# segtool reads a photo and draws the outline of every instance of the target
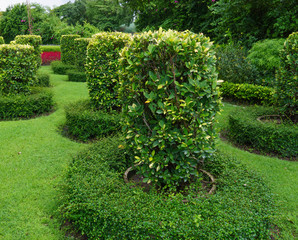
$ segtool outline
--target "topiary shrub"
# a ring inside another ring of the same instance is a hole
[[[68,76],[68,80],[74,82],[86,82],[86,76],[85,72],[83,72],[76,70],[67,70],[66,72]]]
[[[50,75],[47,73],[38,72],[37,75],[37,80],[35,84],[36,86],[45,87],[49,87],[50,85]]]
[[[66,124],[67,130],[69,135],[74,138],[81,141],[88,141],[88,140],[102,137],[117,133],[121,128],[120,124],[121,116],[118,114],[105,113],[101,111],[93,110],[89,100],[85,101],[80,101],[69,105],[65,108],[66,116]]]
[[[17,44],[25,45],[27,44],[34,47],[34,53],[36,57],[37,61],[40,67],[41,63],[41,50],[40,46],[42,42],[42,40],[41,36],[37,35],[17,35],[15,38],[16,45]]]
[[[292,120],[292,121],[297,122],[298,120],[298,77],[297,79],[298,73],[297,63],[298,55],[298,32],[294,32],[286,39],[283,50],[281,52],[281,60],[280,67],[277,72],[276,77],[277,84],[276,88],[276,92],[277,102],[280,109],[281,113]]]
[[[21,45],[17,44],[13,45],[2,44],[0,47],[0,94],[7,95],[23,93],[30,93],[29,85],[34,83],[36,74],[38,67],[36,56],[34,53],[34,47],[27,45]]]
[[[74,70],[75,68],[75,66],[71,65],[64,64],[62,61],[52,61],[51,63],[51,67],[54,73],[57,74],[66,75],[68,70]]]
[[[4,38],[1,36],[0,37],[0,44],[5,44]]]
[[[131,38],[129,34],[114,32],[104,32],[93,35],[94,40],[89,43],[88,50],[86,65],[86,72],[87,80],[91,102],[94,107],[97,108],[108,111],[115,109],[119,109],[121,106],[120,101],[118,97],[119,79],[118,74],[118,64],[119,52]]]
[[[217,69],[219,73],[219,79],[234,83],[250,83],[252,84],[256,82],[259,77],[259,73],[257,69],[250,62],[246,57],[246,53],[245,49],[236,45],[230,44],[228,45],[217,46],[216,50],[217,62]]]
[[[42,45],[40,46],[41,52],[61,52],[61,48],[60,45]]]
[[[78,69],[83,72],[85,72],[85,68],[87,53],[87,47],[90,42],[93,39],[91,38],[77,38],[73,41],[75,42],[76,50],[76,55],[75,64],[77,68]]]
[[[25,119],[37,116],[46,113],[50,112],[53,108],[54,103],[53,102],[53,94],[49,90],[42,88],[33,88],[31,94],[29,95],[20,94],[15,96],[0,96],[0,120],[11,120],[23,118]]]
[[[121,70],[120,74],[121,80],[121,95],[124,102],[123,110],[125,115],[125,128],[127,144],[134,152],[135,161],[141,164],[138,168],[140,173],[145,177],[144,181],[153,183],[165,188],[175,188],[188,181],[193,177],[198,175],[198,166],[202,164],[204,160],[209,160],[213,156],[215,133],[213,127],[213,120],[219,109],[220,102],[218,94],[215,52],[212,49],[212,45],[207,37],[189,32],[165,31],[160,29],[159,31],[142,33],[135,36],[133,42],[122,50],[120,62]]]
[[[229,100],[235,101],[241,103],[250,104],[267,105],[271,105],[275,104],[275,98],[274,100],[275,91],[273,88],[251,84],[239,84],[228,82],[223,82],[220,87],[221,96],[226,100],[231,101]]]
[[[61,52],[61,60],[64,64],[71,65],[75,65],[77,55],[76,50],[76,46],[74,40],[81,37],[80,35],[62,35],[61,38],[60,42]]]

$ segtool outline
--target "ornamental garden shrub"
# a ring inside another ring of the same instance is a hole
[[[68,80],[74,82],[86,82],[86,76],[85,72],[82,72],[75,69],[71,70],[67,70],[66,73],[68,76]]]
[[[61,50],[60,45],[42,45],[41,48],[42,53],[41,56],[42,61],[42,65],[48,65],[53,61],[60,61],[61,59]]]
[[[34,47],[34,53],[36,57],[37,61],[40,67],[41,63],[41,51],[40,46],[42,42],[42,40],[41,36],[37,35],[17,35],[15,38],[15,40],[16,44],[20,44],[25,45],[27,44]]]
[[[1,35],[0,38],[0,44],[5,44],[4,39]]]
[[[138,170],[144,177],[144,181],[148,183],[152,182],[160,187],[174,189],[180,187],[182,183],[188,182],[194,177],[198,176],[198,168],[202,167],[203,163],[213,158],[215,133],[213,126],[214,117],[219,110],[220,102],[217,84],[216,61],[215,53],[212,49],[212,43],[202,34],[198,35],[190,32],[164,31],[160,29],[159,31],[142,33],[134,36],[134,41],[122,50],[120,61],[121,97],[123,102],[124,120],[126,139],[128,147],[134,152],[134,158],[139,165]]]
[[[48,73],[38,72],[37,75],[37,80],[35,84],[36,86],[45,87],[49,87],[50,85],[50,75]]]
[[[286,39],[283,50],[281,52],[281,63],[276,75],[276,83],[277,81],[276,89],[276,93],[277,101],[281,114],[285,115],[288,118],[296,122],[298,121],[298,77],[297,79],[298,73],[297,63],[298,55],[298,32],[294,32]]]
[[[93,36],[93,41],[91,41],[88,47],[88,51],[86,65],[86,73],[90,99],[93,106],[96,108],[108,111],[118,109],[120,109],[121,105],[118,96],[119,81],[118,70],[119,62],[118,60],[119,56],[119,52],[131,39],[131,35],[123,33],[117,32],[101,32]]]
[[[38,64],[34,48],[28,45],[21,45],[17,44],[13,45],[2,44],[0,47],[0,94],[5,95],[10,95],[22,93],[26,94],[30,93],[29,85],[35,83],[36,73],[39,65]]]
[[[71,65],[75,65],[76,57],[77,57],[75,41],[74,40],[81,37],[80,35],[62,35],[61,38],[60,42],[61,50],[61,59],[64,64]]]
[[[91,38],[77,38],[73,41],[75,42],[76,51],[76,55],[75,64],[78,70],[82,72],[85,72],[85,68],[87,53],[87,47],[90,42],[93,39]]]
[[[62,61],[52,61],[51,64],[50,63],[52,69],[55,74],[59,74],[63,75],[67,74],[67,71],[70,70],[74,70],[75,68],[75,66],[73,65],[64,64]]]

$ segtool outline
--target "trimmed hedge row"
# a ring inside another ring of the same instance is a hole
[[[275,102],[275,91],[273,88],[262,86],[251,84],[238,84],[230,82],[223,82],[220,87],[221,96],[225,99],[225,98],[229,100],[236,101],[242,103],[254,104],[265,105],[273,105]]]
[[[61,52],[61,60],[64,64],[71,65],[75,65],[76,57],[76,47],[74,39],[82,37],[79,35],[62,35],[61,38],[60,42]]]
[[[280,155],[284,157],[293,158],[297,158],[298,154],[298,146],[297,142],[298,136],[298,129],[297,125],[277,124],[268,122],[264,123],[257,120],[258,117],[265,115],[269,115],[276,114],[276,110],[272,108],[256,107],[249,107],[233,112],[229,115],[228,136],[232,141],[242,145],[250,146],[260,151],[268,153],[274,153]]]
[[[66,72],[68,76],[68,80],[74,82],[86,82],[86,76],[85,72],[81,72],[77,70],[67,70]]]
[[[60,45],[42,45],[40,46],[41,52],[61,52],[61,48]]]
[[[47,73],[39,73],[38,71],[37,76],[37,80],[35,84],[35,86],[46,87],[50,87],[50,75]]]
[[[241,165],[237,164],[234,160],[224,156],[220,158],[219,154],[213,161],[208,163],[205,167],[212,170],[212,174],[216,174],[217,182],[217,194],[195,198],[188,196],[189,203],[182,203],[183,195],[168,195],[151,191],[147,193],[138,188],[131,188],[122,181],[123,170],[133,164],[125,157],[124,140],[114,137],[112,138],[104,139],[74,158],[68,170],[62,194],[62,203],[60,210],[65,220],[69,222],[81,233],[90,239],[128,239],[132,240],[149,239],[162,239],[166,240],[175,239],[187,240],[202,239],[270,239],[270,222],[273,212],[272,196],[262,181],[255,173],[249,172]]]
[[[93,39],[91,38],[77,38],[73,40],[75,41],[74,42],[76,47],[76,55],[75,64],[78,70],[85,72],[85,68],[87,53],[87,47],[90,42]]]
[[[0,37],[0,44],[5,44],[4,38],[1,36]]]
[[[118,132],[121,128],[120,123],[121,117],[119,114],[105,113],[97,110],[93,110],[89,100],[81,101],[69,105],[65,108],[66,116],[66,125],[68,129],[68,134],[77,139],[81,141],[87,141],[91,139],[103,137]]]
[[[32,88],[32,95],[24,95],[8,96],[6,97],[0,96],[0,120],[10,120],[22,118],[26,118],[25,119],[37,116],[41,114],[50,112],[53,108],[54,103],[53,102],[53,96],[52,92],[43,88]]]
[[[64,64],[62,61],[52,61],[51,63],[51,67],[54,73],[57,74],[66,75],[68,70],[74,70],[75,68],[75,66],[73,65]]]

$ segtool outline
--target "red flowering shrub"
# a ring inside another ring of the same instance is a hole
[[[50,51],[52,52],[44,52],[41,54],[42,64],[43,65],[49,65],[52,61],[61,60],[61,52],[55,51],[56,52]]]

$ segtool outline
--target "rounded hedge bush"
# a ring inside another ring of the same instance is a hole
[[[66,116],[66,125],[69,135],[81,141],[87,141],[92,139],[99,138],[113,134],[117,133],[121,128],[120,124],[121,116],[117,113],[107,113],[93,109],[91,105],[89,100],[85,100],[70,104],[65,108]]]
[[[31,94],[27,95],[21,94],[13,96],[0,96],[0,120],[11,120],[23,118],[25,119],[37,116],[41,114],[48,113],[53,109],[53,96],[52,92],[46,89],[42,88],[33,88]]]
[[[28,45],[24,45],[14,44],[15,45],[2,44],[0,47],[0,94],[7,95],[23,93],[30,93],[29,85],[34,83],[36,79],[36,74],[38,67],[38,63],[34,51],[35,51],[33,47]]]
[[[297,122],[298,122],[298,70],[297,66],[298,52],[298,32],[294,32],[285,41],[283,50],[281,52],[281,63],[276,75],[277,86],[276,89],[276,94],[278,103],[281,113],[285,115],[289,118]]]
[[[75,64],[78,70],[85,72],[85,68],[87,53],[87,47],[90,42],[93,39],[91,38],[77,38],[73,41],[75,42],[76,50],[76,55]]]
[[[0,37],[0,44],[5,44],[4,38],[1,36]]]
[[[256,150],[270,154],[275,154],[279,155],[283,157],[292,158],[297,158],[298,154],[298,147],[297,143],[298,135],[298,129],[297,125],[287,124],[278,124],[270,122],[262,122],[257,120],[258,117],[266,115],[272,115],[276,114],[276,110],[272,108],[256,107],[246,107],[246,108],[232,112],[229,116],[228,133],[229,139],[238,144],[246,146],[255,148]]]
[[[71,65],[75,65],[76,60],[77,56],[76,49],[75,41],[74,40],[81,37],[80,35],[62,35],[61,38],[60,42],[61,52],[61,60],[64,64]]]
[[[86,76],[85,72],[82,72],[74,69],[72,70],[67,70],[66,73],[68,76],[68,80],[74,82],[86,82]]]
[[[207,37],[189,32],[165,31],[161,29],[159,31],[142,33],[134,36],[134,41],[122,50],[120,61],[121,93],[125,118],[125,128],[127,144],[134,152],[134,159],[141,164],[138,168],[147,182],[152,182],[166,188],[175,188],[188,181],[193,177],[198,175],[198,166],[211,159],[214,151],[214,145],[215,133],[213,127],[213,120],[219,109],[220,102],[217,84],[216,62],[215,53],[212,49],[212,44]]]
[[[147,193],[136,187],[132,188],[122,180],[123,170],[132,164],[125,155],[126,150],[123,138],[112,138],[104,139],[74,158],[68,170],[64,183],[60,211],[66,221],[70,222],[75,229],[89,239],[163,239],[167,240],[176,239],[194,240],[201,239],[269,239],[272,216],[275,210],[272,200],[272,195],[257,174],[248,171],[234,160],[226,156],[216,155],[213,161],[207,162],[205,168],[215,174],[218,182],[215,195],[202,195],[195,199],[191,196],[185,197],[190,201],[183,203],[184,195],[169,195],[157,192],[153,189]]]
[[[94,107],[105,111],[118,110],[122,107],[118,97],[119,81],[118,71],[119,65],[119,51],[131,40],[131,36],[128,34],[117,32],[102,32],[97,34],[93,35],[93,41],[91,41],[88,47],[88,51],[86,65],[86,72],[87,80],[91,102]]]
[[[17,44],[25,45],[27,44],[34,47],[34,53],[36,57],[37,61],[40,67],[41,63],[41,50],[40,46],[42,42],[42,40],[41,36],[37,35],[17,35],[15,38],[16,45]]]
[[[74,70],[75,68],[75,66],[73,65],[64,64],[62,61],[52,61],[51,64],[50,63],[52,69],[55,74],[57,74],[66,75],[68,70]]]
[[[35,86],[46,87],[50,87],[50,75],[48,73],[38,72],[37,75],[37,80],[35,84]]]

